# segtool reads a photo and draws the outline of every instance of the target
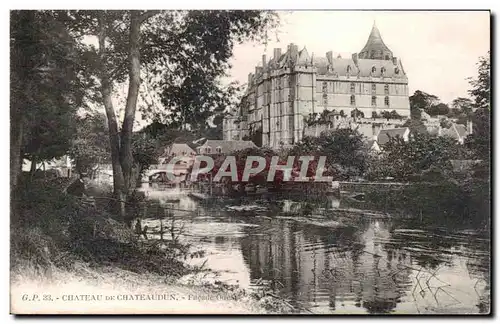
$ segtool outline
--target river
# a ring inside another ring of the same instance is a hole
[[[203,263],[215,273],[220,281],[257,291],[265,287],[305,312],[319,314],[346,314],[387,313],[397,314],[456,313],[482,313],[490,311],[490,242],[488,237],[480,234],[473,228],[430,227],[423,228],[413,222],[398,219],[397,221],[372,211],[367,211],[350,220],[337,211],[343,204],[333,197],[316,200],[294,199],[229,201],[208,206],[190,198],[187,193],[174,189],[163,189],[158,185],[143,184],[142,189],[151,201],[178,209],[173,215],[175,229],[182,228],[178,239],[206,252],[203,257],[193,260],[194,265]],[[150,228],[159,228],[160,222],[152,211],[148,211],[143,222]],[[163,226],[168,227],[172,222],[172,217],[166,217]],[[309,213],[301,217],[306,202]]]

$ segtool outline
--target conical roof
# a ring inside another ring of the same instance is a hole
[[[359,58],[366,59],[381,59],[390,60],[393,56],[390,50],[385,44],[382,39],[380,32],[374,23],[370,34],[366,44],[360,52],[359,54]]]

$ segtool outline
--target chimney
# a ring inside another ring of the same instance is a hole
[[[398,61],[397,57],[393,57],[392,60],[393,64],[396,65],[397,65]]]
[[[356,53],[352,54],[352,59],[355,65],[357,66],[358,64],[358,55],[359,54]]]
[[[275,62],[277,62],[281,56],[281,48],[275,48],[274,51],[274,56]]]
[[[293,43],[292,42],[289,46],[290,53],[292,58],[295,58],[298,54],[298,46]]]
[[[262,67],[265,68],[267,64],[266,55],[264,55],[266,54],[262,55]]]
[[[333,60],[333,53],[334,52],[330,51],[326,53],[327,60],[329,64],[332,64]]]

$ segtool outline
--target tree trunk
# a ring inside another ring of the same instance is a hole
[[[33,155],[31,159],[30,176],[30,177],[32,180],[35,174],[37,169],[36,167],[37,163],[37,159],[35,155]]]
[[[133,189],[132,187],[134,180],[134,166],[132,152],[132,134],[140,83],[141,82],[140,77],[140,28],[141,22],[140,17],[137,11],[131,11],[131,16],[129,40],[129,85],[124,118],[121,133],[120,161],[121,163],[124,179],[124,183],[126,191]]]
[[[11,205],[11,220],[18,219],[19,217],[18,201],[19,183],[20,175],[22,172],[22,159],[21,150],[23,134],[23,129],[22,116],[17,105],[17,103],[11,102],[11,128],[10,133],[11,137],[10,146],[10,183]]]
[[[105,13],[100,13],[99,20],[99,36],[98,34],[99,47],[100,61],[102,65],[101,70],[101,91],[103,98],[103,102],[105,109],[108,122],[110,144],[113,175],[114,194],[119,206],[118,210],[121,219],[125,220],[126,213],[125,206],[126,196],[124,192],[124,182],[121,164],[120,163],[120,139],[116,117],[111,98],[112,92],[112,85],[103,63],[106,61],[106,50],[105,46],[106,28]]]

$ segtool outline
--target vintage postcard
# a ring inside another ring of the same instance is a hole
[[[11,10],[10,15],[10,313],[17,314],[257,314],[350,315],[491,314],[491,302],[490,29],[490,11],[354,11],[184,10]]]

